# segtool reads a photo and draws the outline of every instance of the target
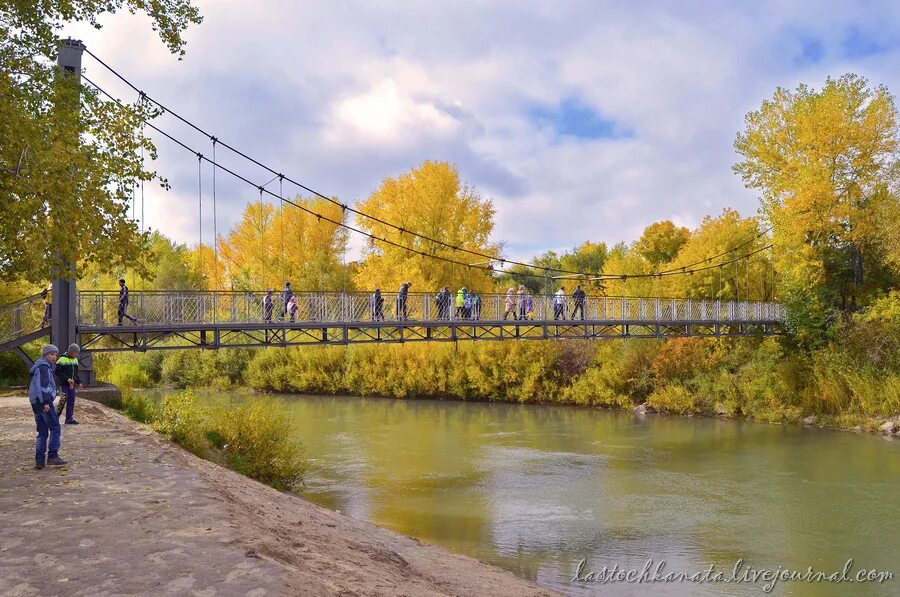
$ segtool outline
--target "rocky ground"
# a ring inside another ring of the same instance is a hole
[[[548,596],[556,594],[497,568],[327,510],[294,495],[282,493],[196,457],[109,408],[83,399],[78,405],[79,426],[64,426],[61,455],[70,465],[33,470],[34,422],[25,396],[0,397],[0,595],[125,595],[129,594],[232,595],[449,595]]]

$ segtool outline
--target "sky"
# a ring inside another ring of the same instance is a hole
[[[180,60],[166,51],[144,16],[122,13],[102,18],[100,31],[78,24],[61,32],[83,40],[89,49],[147,93],[217,137],[318,192],[350,202],[365,200],[385,178],[402,174],[431,159],[452,162],[464,180],[496,205],[494,240],[502,243],[505,258],[526,259],[549,250],[561,251],[586,241],[633,242],[651,222],[667,219],[694,229],[704,216],[732,206],[746,216],[757,214],[758,192],[746,189],[731,167],[739,159],[732,146],[747,113],[758,108],[778,87],[821,86],[826,78],[854,72],[897,93],[900,86],[900,2],[702,2],[498,1],[323,2],[214,0],[197,2],[205,21],[185,32],[187,54]],[[215,220],[212,208],[212,169],[204,165],[199,174],[196,156],[160,138],[155,169],[168,179],[172,190],[144,186],[144,224],[184,243],[212,242],[214,227],[221,235],[237,221],[245,204],[260,197],[258,191],[217,171]],[[84,74],[124,100],[133,101],[137,96],[86,55]],[[211,141],[166,115],[154,123],[208,156]],[[216,159],[262,186],[273,176],[218,147]],[[284,196],[310,195],[285,183]],[[349,259],[363,243],[353,239]],[[279,192],[277,179],[265,188]]]

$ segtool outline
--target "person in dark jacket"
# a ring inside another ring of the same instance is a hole
[[[371,299],[372,303],[371,307],[372,313],[372,320],[377,322],[380,321],[384,321],[384,315],[383,310],[384,300],[380,288],[376,288]]]
[[[123,317],[129,319],[132,323],[136,323],[136,319],[127,314],[127,309],[129,302],[129,290],[124,279],[119,279],[120,290],[119,293],[119,303],[117,315],[118,315],[118,325],[122,325],[123,321]]]
[[[437,292],[434,298],[435,303],[437,308],[437,320],[444,320],[443,293],[443,288],[440,288]]]
[[[58,456],[61,440],[61,433],[58,417],[53,406],[56,390],[53,370],[59,354],[58,348],[51,344],[43,346],[40,358],[30,367],[31,381],[29,387],[29,399],[34,415],[37,431],[35,455],[35,469],[43,469],[45,464],[54,465],[63,465],[67,463]]]
[[[571,318],[573,321],[576,317],[576,313],[580,313],[580,319],[585,320],[584,310],[585,298],[586,296],[580,285],[578,285],[572,296],[574,304]]]
[[[44,303],[44,313],[41,324],[42,328],[51,323],[52,317],[52,289],[43,289],[40,294]]]
[[[272,298],[273,290],[268,289],[262,303],[264,320],[266,322],[271,322],[273,314],[274,302]]]
[[[65,424],[79,424],[74,418],[74,408],[76,392],[76,387],[83,390],[83,385],[80,381],[78,367],[78,358],[80,354],[80,347],[74,343],[69,346],[66,354],[58,358],[55,369],[56,382],[60,389],[61,399],[57,409],[57,417],[61,413],[64,407],[66,413]]]
[[[290,282],[286,281],[285,286],[281,294],[282,300],[282,311],[281,318],[284,320],[288,312],[288,304],[293,296]]]
[[[411,282],[407,282],[402,284],[397,295],[397,307],[396,316],[398,320],[408,320],[408,293],[411,286]]]

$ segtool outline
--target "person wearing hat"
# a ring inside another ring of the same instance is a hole
[[[65,424],[79,424],[73,417],[76,388],[84,389],[79,377],[78,364],[78,357],[80,353],[80,347],[74,343],[69,346],[66,354],[57,359],[55,370],[56,381],[61,390],[62,398],[57,408],[57,416],[61,413],[64,406],[66,411]]]
[[[61,440],[61,434],[58,416],[53,406],[56,391],[53,370],[59,354],[58,348],[51,344],[43,346],[41,356],[30,369],[31,379],[29,387],[29,398],[34,414],[37,430],[35,460],[35,469],[43,469],[45,465],[63,465],[67,463],[58,456]]]

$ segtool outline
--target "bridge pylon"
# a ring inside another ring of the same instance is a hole
[[[52,272],[52,297],[51,340],[61,351],[65,351],[71,343],[76,342],[76,320],[77,288],[75,264],[68,264],[65,273],[58,271]],[[57,63],[60,71],[59,76],[72,77],[80,83],[83,53],[86,47],[81,41],[70,39],[62,40],[58,50]],[[87,385],[95,385],[91,354],[83,353],[80,359],[80,371],[83,382]]]

